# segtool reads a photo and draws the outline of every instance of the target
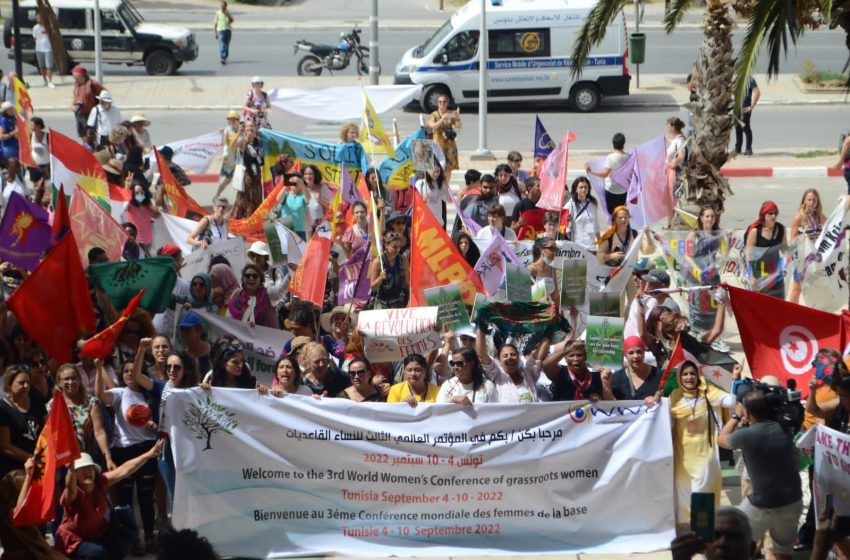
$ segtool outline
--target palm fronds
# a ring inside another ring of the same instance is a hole
[[[628,0],[600,0],[588,15],[573,47],[571,75],[574,79],[579,77],[592,49],[603,41],[608,27],[619,15]]]
[[[665,14],[664,23],[665,29],[667,33],[671,33],[681,22],[694,0],[675,0],[669,11]]]

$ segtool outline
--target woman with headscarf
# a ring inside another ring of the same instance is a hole
[[[611,225],[599,238],[595,243],[597,247],[597,260],[602,264],[616,267],[622,263],[632,243],[638,237],[638,232],[630,227],[630,212],[626,206],[617,206],[611,216]]]
[[[656,394],[662,375],[661,369],[645,362],[646,345],[639,336],[630,336],[625,339],[623,345],[623,352],[626,358],[627,366],[616,371],[612,374],[610,385],[611,391],[617,400],[641,400],[647,398],[651,398]]]
[[[267,290],[263,285],[264,279],[263,273],[256,265],[248,264],[243,267],[242,276],[242,289],[235,292],[229,301],[227,315],[228,316],[253,326],[260,325],[272,328],[279,328],[277,315],[271,303]]]
[[[221,263],[213,265],[210,269],[209,274],[211,281],[211,301],[217,308],[217,313],[225,314],[226,306],[233,294],[239,287],[239,281],[229,264]]]
[[[676,492],[676,522],[678,526],[687,527],[690,519],[690,497],[693,492],[709,492],[715,495],[715,506],[719,506],[722,486],[722,476],[717,441],[717,435],[725,423],[724,410],[732,410],[737,404],[736,397],[709,383],[700,374],[698,366],[693,361],[685,361],[677,370],[678,387],[670,393],[669,404],[672,423],[674,455],[674,481]]]
[[[190,288],[188,296],[176,296],[175,299],[178,304],[186,306],[192,309],[198,309],[214,313],[218,312],[218,307],[213,303],[212,298],[213,291],[211,278],[207,273],[199,272],[194,275],[190,281]]]
[[[778,222],[778,206],[772,201],[766,201],[761,206],[758,219],[749,226],[745,234],[746,246],[746,259],[749,272],[748,276],[751,289],[781,299],[785,299],[785,288],[781,254],[786,248],[786,237],[784,225]]]

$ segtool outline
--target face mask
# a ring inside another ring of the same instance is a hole
[[[145,196],[142,194],[136,194],[134,197],[137,202],[139,203],[143,203],[145,200]]]
[[[555,260],[553,259],[549,259],[549,258],[544,256],[544,263],[549,266],[553,266],[555,262]]]

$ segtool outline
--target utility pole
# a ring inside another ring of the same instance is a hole
[[[495,159],[494,155],[487,147],[487,75],[488,40],[486,20],[486,5],[488,0],[481,0],[480,17],[479,58],[479,109],[478,113],[479,121],[479,125],[478,129],[479,135],[478,149],[470,155],[472,160]]]
[[[103,85],[102,64],[102,53],[101,30],[101,19],[100,4],[99,0],[94,0],[94,16],[95,62],[95,72],[96,80]]]
[[[371,0],[370,29],[369,54],[369,81],[370,85],[378,85],[380,72],[379,55],[378,26],[378,0]]]
[[[14,53],[15,65],[15,71],[19,79],[23,81],[24,79],[22,67],[22,61],[20,23],[20,19],[19,0],[12,0],[13,22]]]

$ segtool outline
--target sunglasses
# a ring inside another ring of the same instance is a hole
[[[349,370],[349,374],[351,377],[355,377],[364,376],[368,373],[367,370],[363,369],[361,370]]]
[[[452,367],[463,367],[467,364],[466,363],[465,361],[451,361],[450,359],[449,364]]]
[[[776,211],[770,211],[765,213],[767,214],[765,215],[778,215],[778,212]]]
[[[182,370],[183,366],[178,364],[167,364],[165,367],[165,371],[169,372],[172,371],[178,371]]]
[[[259,279],[259,274],[253,273],[245,273],[247,274],[243,274],[243,278],[248,279]]]

